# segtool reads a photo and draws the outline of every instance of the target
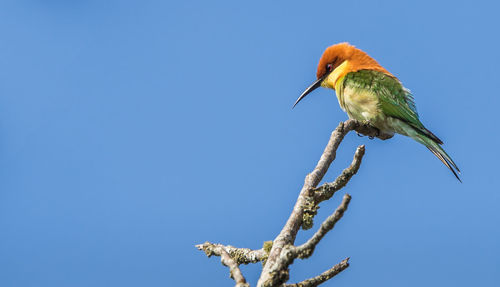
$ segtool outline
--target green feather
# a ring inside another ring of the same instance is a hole
[[[459,170],[457,166],[450,157],[440,146],[443,142],[423,125],[420,121],[412,95],[409,90],[405,88],[397,78],[381,72],[370,70],[361,70],[354,72],[348,73],[336,84],[339,102],[343,108],[356,118],[360,113],[358,111],[363,102],[360,102],[355,105],[350,107],[348,103],[345,99],[348,95],[352,99],[357,98],[353,95],[345,94],[345,91],[351,91],[351,93],[359,95],[371,95],[369,99],[376,99],[379,111],[377,115],[369,114],[373,119],[369,119],[370,123],[379,129],[399,133],[410,137],[424,145],[444,163],[454,174],[459,179],[454,169]],[[357,118],[359,120],[367,120],[362,118]]]
[[[404,88],[400,81],[396,78],[378,71],[368,70],[360,70],[360,71],[349,73],[345,76],[344,82],[345,84],[357,89],[367,89],[372,91],[379,98],[379,106],[382,112],[387,116],[399,119],[411,125],[421,133],[431,138],[440,144],[442,144],[441,140],[431,132],[420,122],[412,94],[408,89]]]

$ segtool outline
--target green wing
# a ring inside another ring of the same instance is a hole
[[[423,124],[420,121],[412,95],[408,89],[404,88],[400,81],[397,79],[381,72],[370,70],[361,70],[356,72],[348,73],[345,77],[344,85],[348,83],[350,85],[354,88],[363,89],[368,89],[373,92],[378,96],[381,110],[385,115],[399,119],[407,123],[423,134],[429,137],[441,145],[442,141],[431,132],[425,128]]]

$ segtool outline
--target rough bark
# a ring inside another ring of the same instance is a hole
[[[359,168],[365,151],[365,146],[358,146],[352,162],[333,182],[317,187],[326,173],[330,165],[334,161],[338,147],[346,134],[352,131],[369,136],[370,138],[377,137],[383,140],[393,137],[392,135],[380,134],[378,130],[370,126],[354,120],[349,120],[341,122],[332,133],[329,141],[314,170],[306,176],[304,183],[297,200],[287,221],[278,236],[271,243],[265,243],[263,249],[257,250],[214,244],[208,242],[196,246],[210,256],[215,255],[221,257],[224,265],[229,266],[232,278],[236,280],[237,286],[249,286],[238,267],[239,264],[244,264],[260,262],[264,263],[263,269],[257,284],[258,287],[291,286],[316,286],[330,279],[349,266],[347,258],[320,275],[295,284],[286,284],[289,277],[289,267],[295,259],[299,258],[303,259],[311,256],[316,246],[341,218],[346,210],[351,199],[350,195],[346,194],[336,211],[323,222],[317,232],[305,243],[299,246],[294,246],[296,236],[300,228],[307,229],[313,226],[313,218],[317,211],[319,203],[332,197],[335,193],[346,185]]]

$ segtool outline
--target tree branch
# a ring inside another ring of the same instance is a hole
[[[222,264],[230,268],[230,277],[234,279],[236,283],[235,287],[249,287],[249,285],[244,277],[241,272],[238,265],[230,256],[225,250],[224,248],[221,248],[221,260]]]
[[[343,200],[334,213],[327,218],[321,225],[315,234],[305,243],[295,248],[297,258],[303,259],[308,257],[312,255],[316,246],[320,241],[329,231],[333,229],[335,225],[342,217],[344,213],[347,209],[351,199],[351,196],[348,194],[344,194]]]
[[[195,246],[200,250],[203,250],[208,257],[210,257],[213,255],[217,256],[221,256],[221,249],[225,250],[230,256],[238,265],[243,264],[256,263],[267,259],[267,254],[264,248],[257,250],[253,250],[246,248],[240,248],[234,247],[230,245],[226,246],[219,244],[215,244],[208,242],[203,243]]]
[[[343,188],[349,181],[358,171],[365,153],[365,147],[366,146],[362,145],[357,148],[353,160],[350,166],[344,169],[342,173],[331,183],[325,183],[319,187],[313,190],[314,194],[314,203],[318,204],[323,201],[327,200],[332,197],[335,192]]]
[[[319,207],[319,203],[326,200],[330,199],[335,193],[346,185],[352,177],[358,171],[363,157],[365,152],[365,147],[366,146],[362,145],[357,148],[353,160],[350,166],[343,170],[343,172],[336,178],[334,182],[330,183],[326,183],[319,187],[315,189],[311,189],[309,193],[307,198],[307,202],[304,206],[304,212],[303,217],[302,228],[306,230],[312,227],[313,223],[313,219],[316,214]]]
[[[276,265],[282,265],[277,263],[285,246],[289,245],[293,245],[298,231],[302,223],[305,203],[307,205],[307,196],[310,190],[316,187],[326,173],[331,163],[336,158],[336,151],[340,143],[349,131],[354,130],[365,135],[372,137],[376,136],[383,140],[392,137],[389,135],[380,134],[379,130],[368,125],[355,120],[350,119],[345,122],[341,122],[333,132],[327,145],[321,157],[313,171],[307,175],[305,181],[293,210],[289,218],[280,233],[275,239],[267,261],[263,268],[262,272],[257,285],[259,287],[277,286],[282,284],[288,280],[288,272],[286,267],[285,270],[279,270]]]
[[[316,166],[311,173],[307,175],[294,207],[286,223],[274,241],[265,242],[263,249],[255,250],[205,242],[196,246],[199,250],[203,250],[209,257],[213,255],[220,256],[223,264],[229,267],[231,276],[236,282],[236,287],[247,287],[248,285],[239,268],[240,264],[263,262],[263,269],[257,285],[259,287],[273,287],[277,286],[286,287],[308,287],[316,286],[328,280],[349,266],[348,258],[328,270],[317,276],[295,284],[285,284],[289,277],[289,267],[296,258],[307,258],[312,254],[316,246],[341,218],[348,207],[351,197],[347,193],[336,211],[323,222],[317,232],[305,243],[297,247],[293,245],[300,227],[306,229],[312,227],[312,221],[320,203],[332,197],[334,193],[344,187],[358,170],[360,166],[365,150],[363,145],[358,147],[351,164],[331,183],[326,183],[317,188],[336,156],[337,149],[346,134],[353,130],[359,133],[369,136],[370,138],[377,137],[383,140],[393,137],[391,135],[381,134],[379,130],[367,124],[351,119],[340,123],[332,133],[328,143]]]
[[[288,279],[288,266],[292,264],[295,259],[299,258],[303,259],[309,257],[313,252],[316,246],[320,241],[334,226],[336,222],[342,218],[344,212],[347,210],[351,197],[350,195],[346,194],[341,203],[334,213],[327,218],[322,224],[318,231],[304,244],[296,247],[290,244],[285,246],[284,247],[276,263],[270,271],[270,273],[274,275],[273,277],[277,278],[284,277],[285,283]],[[274,287],[278,285],[270,285]]]
[[[204,250],[208,257],[214,255],[221,256],[221,263],[225,266],[229,267],[230,271],[230,277],[234,279],[236,283],[235,287],[249,287],[249,285],[246,281],[240,270],[239,266],[226,250],[225,246],[218,244],[212,244],[207,242],[196,246],[199,250]]]
[[[348,262],[349,258],[347,258],[342,261],[328,270],[317,276],[303,281],[298,283],[290,284],[286,284],[285,287],[315,287],[323,283],[332,278],[342,271],[348,267],[349,267],[349,263]]]

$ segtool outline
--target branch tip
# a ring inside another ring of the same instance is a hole
[[[319,275],[301,282],[293,284],[286,284],[285,287],[315,287],[323,283],[332,278],[344,270],[349,267],[349,257],[348,257],[336,265]]]
[[[353,175],[357,173],[365,153],[365,145],[358,146],[354,154],[352,162],[333,182],[318,186],[336,157],[336,152],[345,135],[354,129],[357,133],[369,136],[370,138],[377,137],[383,140],[393,137],[391,135],[381,134],[379,130],[365,123],[350,119],[340,123],[331,134],[329,141],[313,171],[307,175],[292,212],[278,236],[272,241],[265,242],[260,250],[252,250],[245,248],[238,248],[228,245],[215,244],[208,242],[201,244],[195,245],[199,250],[203,250],[208,257],[215,255],[221,257],[221,263],[230,268],[230,275],[235,281],[237,287],[249,287],[238,265],[259,262],[263,262],[263,269],[257,285],[259,287],[315,287],[327,281],[348,267],[349,257],[317,276],[294,284],[285,284],[289,277],[289,267],[296,258],[306,258],[312,255],[316,246],[329,231],[333,229],[336,223],[340,220],[347,209],[351,199],[350,194],[345,194],[341,203],[337,208],[321,225],[314,235],[301,246],[293,246],[300,227],[305,229],[313,227],[313,219],[316,214],[321,202],[329,199],[349,182]]]

